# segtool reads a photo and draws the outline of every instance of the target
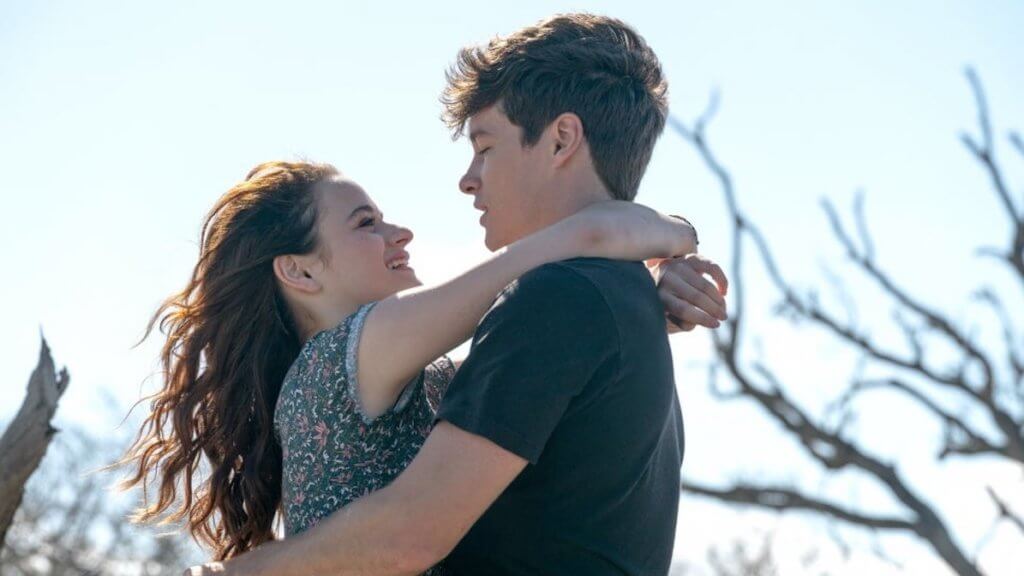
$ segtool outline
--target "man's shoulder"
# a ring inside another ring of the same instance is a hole
[[[617,261],[598,258],[577,258],[545,264],[529,271],[508,285],[499,298],[498,303],[517,303],[521,301],[529,301],[531,306],[539,302],[556,303],[561,306],[569,305],[574,307],[585,306],[605,302],[606,289],[614,285],[617,279],[635,272],[636,263]]]
[[[597,273],[599,269],[627,264],[603,259],[582,258],[551,263],[534,268],[511,283],[500,293],[491,308],[481,321],[480,328],[491,328],[499,324],[507,324],[522,329],[529,325],[536,325],[545,330],[559,331],[554,326],[561,324],[566,324],[576,329],[580,326],[601,326],[604,330],[614,324],[612,311],[603,285],[609,283],[610,275]]]
[[[511,321],[520,326],[531,319],[549,327],[554,321],[583,322],[585,326],[613,326],[620,314],[615,311],[629,306],[628,301],[657,303],[657,297],[651,276],[641,263],[594,258],[577,258],[546,264],[535,268],[508,285],[498,297],[482,323],[487,324],[489,320]]]
[[[651,277],[642,264],[636,262],[613,260],[602,258],[585,258],[581,257],[549,263],[532,269],[510,285],[532,289],[555,288],[567,285],[589,285],[599,288],[607,284],[619,284],[621,280],[645,279],[649,281]]]
[[[544,265],[533,270],[522,277],[513,287],[527,290],[527,294],[560,293],[567,298],[598,298],[613,307],[619,300],[657,300],[654,280],[643,264],[638,262],[615,260],[600,258],[574,258]]]

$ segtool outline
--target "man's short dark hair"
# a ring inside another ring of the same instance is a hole
[[[497,103],[513,124],[523,128],[523,146],[536,144],[545,128],[561,114],[572,111],[581,119],[596,171],[613,198],[632,201],[651,157],[655,143],[664,128],[667,112],[667,84],[663,77],[659,60],[640,35],[620,20],[591,14],[565,14],[554,16],[504,37],[496,37],[485,46],[463,48],[447,76],[447,86],[442,97],[444,119],[458,137],[471,116]]]

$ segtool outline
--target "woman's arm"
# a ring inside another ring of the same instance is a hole
[[[390,409],[404,385],[430,362],[467,339],[498,293],[509,283],[531,269],[546,263],[582,256],[630,260],[676,256],[692,252],[696,248],[692,226],[635,203],[608,201],[592,205],[560,222],[509,245],[481,264],[441,285],[410,290],[380,301],[367,316],[358,350],[358,379],[360,399],[368,416],[376,416]]]

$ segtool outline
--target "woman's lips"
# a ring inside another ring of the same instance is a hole
[[[409,259],[408,253],[404,252],[397,254],[386,262],[386,267],[390,270],[412,270],[408,265]]]

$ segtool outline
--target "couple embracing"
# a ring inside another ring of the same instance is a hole
[[[218,560],[185,573],[294,575],[490,574],[663,575],[670,569],[685,436],[666,334],[724,320],[726,280],[718,266],[696,254],[697,234],[686,219],[669,217],[632,202],[667,116],[666,86],[659,61],[642,37],[620,20],[587,14],[565,14],[460,52],[443,97],[446,120],[457,133],[467,132],[474,155],[458,187],[474,200],[492,257],[440,286],[422,287],[410,263],[411,230],[388,221],[364,189],[328,164],[272,162],[259,165],[215,203],[204,224],[198,262],[186,288],[166,301],[153,318],[167,337],[162,354],[166,382],[151,399],[150,412],[125,460],[135,468],[129,485],[157,483],[156,498],[147,498],[140,518],[181,518]],[[472,336],[467,359],[455,363],[444,355]],[[274,538],[277,518],[284,519],[284,539]]]

